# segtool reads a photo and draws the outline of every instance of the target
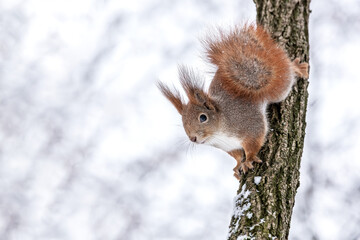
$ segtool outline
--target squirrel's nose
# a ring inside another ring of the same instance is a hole
[[[197,139],[196,136],[192,136],[191,138],[190,136],[190,139],[192,142],[196,142]]]

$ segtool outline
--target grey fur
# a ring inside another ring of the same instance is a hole
[[[251,138],[258,138],[264,134],[267,128],[267,123],[266,118],[264,112],[263,105],[257,103],[253,103],[247,99],[239,97],[235,98],[231,95],[221,86],[221,81],[215,77],[210,86],[209,90],[209,94],[210,98],[214,99],[217,105],[221,121],[219,128],[220,131],[223,131],[230,135],[236,136],[240,138],[244,137]]]

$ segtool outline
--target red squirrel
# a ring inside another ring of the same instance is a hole
[[[257,155],[265,141],[268,128],[268,124],[266,116],[266,108],[268,104],[283,101],[288,95],[295,81],[295,76],[308,78],[308,63],[301,63],[299,58],[291,61],[285,51],[276,43],[262,26],[251,24],[250,25],[238,26],[226,33],[220,30],[218,38],[210,37],[204,41],[207,56],[210,62],[215,65],[217,69],[207,92],[204,88],[204,83],[199,76],[190,69],[182,66],[179,67],[180,82],[185,91],[189,101],[185,103],[178,90],[173,90],[159,81],[158,87],[165,96],[174,106],[181,115],[185,131],[191,141],[195,143],[210,145],[222,149],[236,159],[237,163],[234,169],[234,176],[239,179],[241,170],[245,173],[253,167],[253,162],[262,163]]]

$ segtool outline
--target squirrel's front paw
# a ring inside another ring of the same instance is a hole
[[[240,172],[238,171],[234,171],[234,177],[238,180],[240,181]]]
[[[254,159],[242,161],[241,160],[239,168],[234,168],[234,175],[239,181],[240,175],[240,168],[244,174],[250,169],[253,169],[254,167],[252,163],[252,162],[261,163],[262,163],[262,160],[256,156],[256,157],[252,158]]]
[[[262,160],[256,156],[248,159],[237,159],[237,163],[236,168],[235,166],[233,170],[234,172],[234,177],[238,180],[240,180],[241,170],[245,175],[249,169],[253,169],[254,168],[253,163],[254,162],[258,163],[262,163]]]
[[[252,162],[251,161],[247,161],[246,159],[246,161],[241,163],[241,168],[244,173],[245,174],[248,170],[253,168]]]
[[[253,167],[253,165],[248,161],[244,161],[246,162],[241,162],[233,169],[234,171],[234,175],[236,179],[240,180],[241,170],[244,174],[248,171],[249,167],[251,170]]]

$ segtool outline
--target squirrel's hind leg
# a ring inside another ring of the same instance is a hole
[[[293,69],[295,73],[298,77],[306,78],[306,80],[309,76],[308,70],[309,66],[307,62],[300,63],[300,58],[296,58],[292,63],[293,65]]]

